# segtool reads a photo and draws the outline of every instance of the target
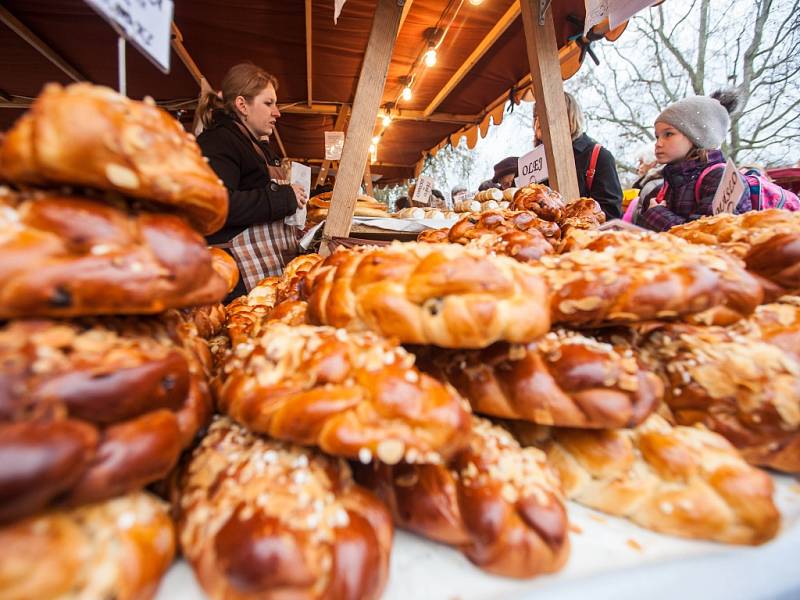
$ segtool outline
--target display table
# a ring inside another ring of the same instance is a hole
[[[390,578],[383,596],[385,600],[470,600],[550,598],[584,600],[631,600],[690,599],[715,600],[763,599],[795,600],[800,598],[800,483],[792,477],[775,475],[776,501],[783,518],[781,532],[771,543],[755,548],[686,540],[645,530],[625,520],[569,503],[572,552],[567,565],[557,574],[521,581],[488,575],[476,568],[456,550],[401,531],[396,532],[391,560]],[[187,564],[179,560],[162,583],[157,600],[201,600],[205,597]]]

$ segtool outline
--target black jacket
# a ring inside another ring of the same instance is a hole
[[[281,185],[271,182],[268,170],[263,160],[253,147],[251,141],[237,126],[232,117],[223,111],[215,111],[212,124],[198,136],[197,141],[203,153],[209,160],[209,164],[226,186],[229,193],[229,211],[224,227],[219,231],[207,237],[208,243],[215,244],[226,242],[248,227],[260,223],[278,221],[295,212],[297,207],[294,192],[289,185]],[[266,144],[257,141],[268,159],[276,166],[280,166],[280,160]]]
[[[585,197],[591,197],[599,203],[608,220],[622,217],[622,189],[618,176],[614,157],[605,147],[601,147],[596,164],[596,170],[591,189],[587,189],[586,180],[586,174],[589,168],[593,148],[597,142],[584,133],[573,141],[573,146],[580,196]]]

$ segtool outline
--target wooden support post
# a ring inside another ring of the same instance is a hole
[[[70,64],[13,15],[9,10],[0,5],[0,20],[4,23],[18,35],[51,62],[71,79],[76,82],[85,81],[86,77],[81,74],[77,69]]]
[[[356,202],[356,197],[365,165],[368,159],[370,142],[384,89],[391,57],[398,31],[403,5],[397,0],[378,0],[367,46],[356,90],[352,115],[348,129],[324,233],[328,237],[338,236],[345,237],[349,234]]]
[[[312,0],[305,0],[305,27],[306,49],[307,84],[307,104],[309,108],[313,105],[312,97],[312,77],[313,55],[312,30],[313,26],[312,11]]]
[[[363,178],[365,189],[367,195],[373,197],[374,193],[372,181],[371,171],[369,158],[368,158],[365,169],[364,173]]]
[[[171,46],[184,65],[198,84],[203,90],[203,83],[205,80],[199,68],[183,44],[183,35],[173,21],[171,27],[172,35]]]
[[[347,122],[350,112],[350,105],[342,105],[336,119],[334,126],[334,131],[344,131],[346,127]],[[316,185],[318,186],[323,184],[331,167],[333,161],[324,160],[317,179]]]
[[[531,69],[532,85],[537,106],[537,113],[542,131],[548,168],[550,186],[557,190],[568,200],[576,199],[580,196],[579,192],[571,137],[567,116],[557,43],[552,13],[552,9],[548,6],[543,16],[543,25],[539,24],[540,18],[539,11],[541,3],[537,0],[520,0],[528,56]]]
[[[276,125],[273,129],[273,133],[282,155],[284,157],[288,156],[286,149],[283,143]]]

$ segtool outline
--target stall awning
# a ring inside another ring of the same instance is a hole
[[[510,90],[520,95],[529,83],[529,70],[518,0],[485,0],[479,7],[459,0],[406,0],[407,9],[394,49],[382,103],[396,117],[381,137],[373,172],[383,174],[382,184],[411,177],[424,157],[450,141],[457,142],[463,134],[473,146],[479,130],[485,133],[490,121],[500,122]],[[348,0],[336,26],[333,21],[334,0],[232,0],[224,3],[210,0],[176,0],[174,18],[188,53],[211,84],[218,85],[228,67],[240,61],[252,61],[276,75],[280,83],[279,100],[285,110],[277,128],[287,154],[292,158],[321,160],[324,156],[323,131],[332,128],[340,105],[352,103],[372,21],[375,0]],[[83,2],[7,0],[2,5],[80,76],[94,82],[115,87],[117,79],[115,35],[111,28]],[[0,46],[4,64],[0,88],[2,106],[22,104],[35,96],[47,80],[69,83],[72,79],[22,38],[2,24]],[[128,49],[128,94],[134,98],[149,95],[172,109],[185,108],[182,119],[188,124],[199,85],[173,52],[171,74],[163,75],[134,49]],[[582,0],[552,2],[564,77],[572,75],[579,65],[580,47],[568,39],[580,31],[585,8]],[[416,69],[433,30],[440,32],[448,31],[438,49],[436,66]],[[0,109],[0,129],[6,129],[22,112],[18,108]],[[397,103],[407,75],[415,73],[412,99]],[[306,11],[311,9],[311,36],[306,36]],[[308,40],[311,60],[307,61]]]

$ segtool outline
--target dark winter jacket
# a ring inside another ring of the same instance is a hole
[[[197,141],[203,153],[209,160],[210,165],[229,190],[229,210],[227,219],[223,228],[207,238],[209,243],[216,244],[226,242],[248,227],[260,223],[278,221],[295,212],[297,207],[294,193],[290,185],[280,185],[271,181],[268,170],[263,160],[253,147],[251,140],[236,125],[233,117],[223,111],[215,111],[212,124],[198,136]],[[279,166],[281,161],[266,144],[256,140],[272,164]]]
[[[586,174],[589,168],[593,149],[597,142],[584,133],[573,141],[573,148],[579,188],[581,197],[591,197],[599,203],[608,220],[622,218],[622,190],[616,167],[615,160],[611,152],[604,147],[600,149],[596,166],[596,170],[591,189],[586,188]]]
[[[720,168],[709,170],[702,180],[698,190],[694,190],[699,176],[709,165],[725,162],[725,158],[719,149],[707,152],[707,161],[693,160],[685,160],[674,163],[667,164],[662,171],[666,187],[663,203],[649,208],[641,217],[641,225],[655,231],[665,231],[674,226],[712,214],[712,203],[724,171]],[[749,190],[745,190],[737,203],[736,214],[750,210]]]
[[[608,220],[622,218],[622,189],[616,168],[615,160],[610,151],[603,147],[599,151],[596,169],[591,189],[587,189],[586,176],[590,163],[593,149],[597,142],[584,133],[572,141],[580,197],[591,197],[599,203]]]

